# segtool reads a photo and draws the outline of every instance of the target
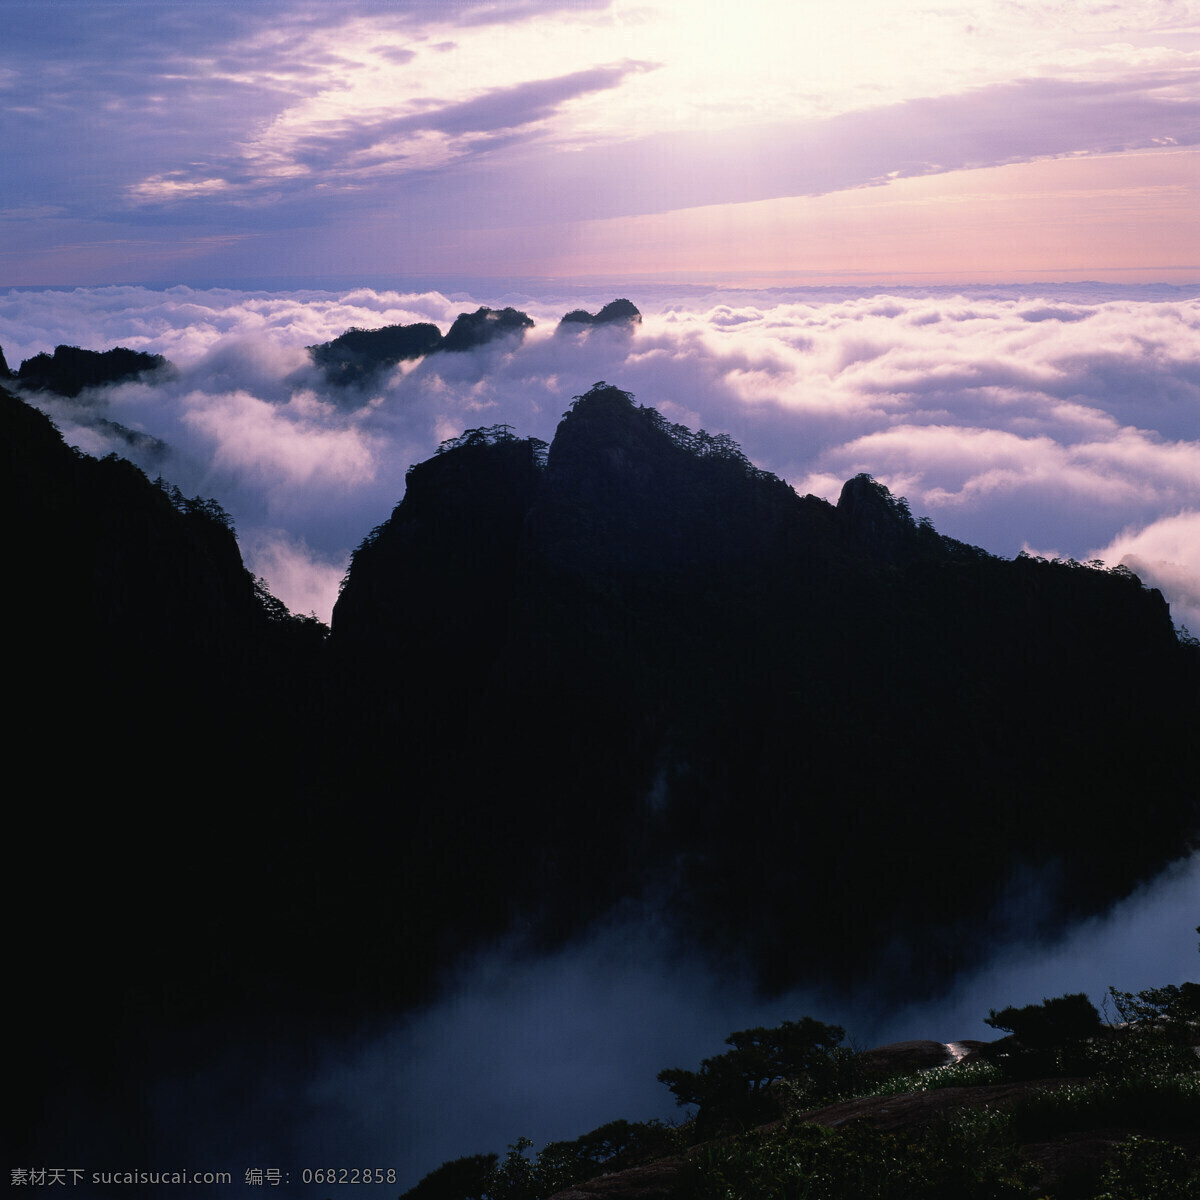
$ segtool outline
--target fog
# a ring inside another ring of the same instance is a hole
[[[1081,924],[1060,940],[1013,942],[943,996],[914,1005],[902,999],[828,995],[816,987],[768,1000],[755,995],[747,978],[717,972],[677,951],[649,908],[626,913],[557,954],[530,955],[516,938],[462,963],[437,1004],[397,1021],[392,1029],[349,1041],[315,1041],[281,1062],[269,1045],[237,1047],[200,1076],[160,1082],[153,1093],[159,1120],[156,1161],[274,1166],[296,1174],[306,1166],[395,1166],[401,1190],[450,1158],[504,1150],[523,1135],[536,1143],[574,1138],[612,1119],[685,1119],[656,1073],[666,1067],[697,1068],[701,1059],[722,1052],[731,1031],[808,1016],[845,1027],[847,1044],[859,1050],[911,1037],[945,1041],[1001,1036],[983,1022],[991,1010],[1083,990],[1103,1010],[1109,985],[1127,991],[1196,979],[1200,854],[1182,861],[1101,917]],[[1013,929],[1035,918],[1037,880],[1027,880],[1005,900]]]
[[[572,397],[605,378],[678,422],[732,435],[755,463],[782,476],[798,490],[835,500],[844,479],[867,470],[948,534],[1007,557],[1021,551],[1132,565],[1169,597],[1176,622],[1200,628],[1200,303],[1193,288],[1078,284],[1040,287],[719,289],[672,287],[541,288],[505,293],[355,289],[264,292],[219,289],[118,287],[0,291],[0,344],[11,364],[61,343],[102,350],[118,344],[165,355],[178,369],[168,381],[118,386],[74,403],[33,396],[73,442],[94,455],[116,450],[185,489],[216,498],[234,516],[246,561],[291,608],[328,618],[349,553],[403,496],[405,469],[466,428],[502,422],[548,441]],[[519,306],[537,322],[525,338],[404,364],[364,391],[331,389],[314,369],[304,348],[351,328],[432,320],[445,332],[457,314],[485,304]],[[557,332],[557,319],[571,307],[597,308],[616,294],[628,295],[645,314],[642,326]],[[132,445],[97,423],[101,416],[166,444]]]

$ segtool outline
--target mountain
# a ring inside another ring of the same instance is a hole
[[[883,994],[932,992],[1012,932],[1044,932],[1105,907],[1197,842],[1196,755],[1200,654],[1175,636],[1164,600],[1127,572],[1025,558],[1009,562],[941,536],[866,475],[848,482],[837,505],[803,496],[749,462],[730,438],[677,426],[603,382],[575,400],[549,446],[500,426],[468,431],[409,472],[405,497],[354,553],[330,632],[288,614],[243,567],[230,521],[214,502],[185,496],[113,456],[99,462],[69,448],[46,418],[7,393],[0,396],[10,548],[21,573],[6,594],[15,739],[48,780],[19,794],[13,820],[19,843],[54,856],[19,855],[8,871],[11,911],[29,912],[15,939],[18,962],[56,951],[23,993],[30,1120],[80,1083],[112,1097],[112,1146],[137,1126],[139,1072],[172,1059],[202,1063],[215,1030],[268,1024],[277,1040],[317,1019],[330,1036],[425,1001],[458,955],[518,928],[533,947],[561,945],[610,912],[650,907],[679,945],[773,990],[806,980]]]
[[[51,355],[42,352],[23,361],[15,377],[10,376],[18,386],[28,391],[48,391],[67,397],[76,397],[86,389],[144,378],[169,371],[169,364],[163,356],[117,347],[100,352],[60,344]]]
[[[286,928],[295,907],[274,891],[269,854],[288,840],[280,828],[296,813],[295,750],[324,627],[291,616],[243,566],[231,522],[219,505],[154,481],[115,455],[98,461],[69,447],[44,415],[0,388],[0,501],[7,516],[6,547],[16,570],[4,597],[7,687],[17,702],[8,717],[8,735],[26,770],[10,796],[7,818],[16,853],[6,872],[9,950],[21,960],[44,959],[44,968],[21,988],[22,1044],[14,1050],[14,1068],[25,1081],[22,1114],[30,1123],[89,1076],[109,1091],[114,1119],[131,1117],[118,1095],[123,1085],[134,1088],[149,1032],[165,1024],[180,1027],[241,1002],[237,981],[254,970],[256,936],[272,938],[280,951],[303,932]]]
[[[400,362],[421,357],[436,349],[442,342],[440,330],[432,323],[417,323],[409,325],[395,325],[369,330],[353,327],[329,342],[307,347],[311,360],[321,368],[328,383],[343,387],[369,385],[385,370],[395,366]]]
[[[460,313],[444,337],[436,325],[425,323],[386,326],[372,331],[353,327],[331,341],[307,347],[313,363],[321,369],[327,381],[336,386],[366,387],[376,383],[383,372],[405,361],[416,359],[438,351],[465,352],[501,337],[520,336],[535,323],[526,314],[508,306],[498,311],[484,306],[472,313]]]
[[[528,315],[510,306],[497,311],[485,306],[472,313],[459,313],[438,349],[449,352],[463,352],[504,337],[523,337],[526,329],[533,327],[534,322]]]
[[[940,536],[866,475],[848,482],[836,507],[793,490],[750,464],[731,440],[674,426],[615,387],[596,385],[565,416],[548,451],[502,427],[470,432],[410,472],[407,497],[356,553],[333,617],[330,657],[356,680],[355,727],[385,743],[403,728],[420,749],[406,764],[429,805],[416,808],[423,836],[437,841],[457,830],[454,877],[477,879],[514,912],[538,912],[547,936],[564,935],[621,898],[663,888],[677,929],[715,953],[743,962],[769,986],[786,986],[815,971],[849,982],[888,971],[889,946],[907,983],[945,979],[976,946],[982,954],[1015,876],[1038,878],[1041,896],[1020,918],[1033,926],[1099,910],[1194,842],[1197,821],[1191,727],[1197,713],[1197,656],[1175,638],[1165,601],[1126,572],[1024,558],[1009,562]],[[941,864],[914,878],[916,860]],[[887,897],[873,912],[863,898]]]
[[[595,315],[581,309],[573,310],[564,315],[560,322],[560,329],[564,326],[595,326],[613,324],[625,324],[630,326],[641,323],[642,319],[641,313],[629,299],[620,298],[607,303]]]

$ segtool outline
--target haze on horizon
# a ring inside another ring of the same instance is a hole
[[[928,3],[918,0],[703,3],[681,0],[347,0],[334,6],[297,0],[248,5],[218,0],[3,0],[6,56],[0,69],[0,141],[8,168],[0,211],[0,284],[33,286],[187,282],[311,276],[680,277],[731,282],[1103,280],[1189,282],[1200,278],[1200,5],[1197,0]]]

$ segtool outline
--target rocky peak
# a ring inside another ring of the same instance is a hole
[[[564,315],[559,326],[594,326],[625,323],[631,326],[642,323],[642,315],[633,303],[624,298],[618,298],[603,306],[596,315],[581,309],[573,310]]]
[[[339,386],[368,385],[384,371],[403,361],[421,357],[438,348],[443,338],[437,326],[430,323],[417,323],[409,325],[393,325],[371,330],[353,327],[330,342],[307,347],[314,364],[322,370],[328,382]]]
[[[649,485],[656,463],[669,448],[662,431],[644,417],[646,411],[635,405],[631,394],[601,380],[575,402],[563,416],[550,447],[550,476],[553,486],[563,486],[568,478],[592,492],[595,500],[602,492],[607,499],[614,490]]]
[[[473,313],[460,313],[444,338],[439,348],[444,351],[453,352],[465,351],[506,336],[523,337],[525,330],[533,327],[534,322],[527,314],[511,307],[495,310],[483,305]]]
[[[151,373],[166,370],[169,364],[163,356],[120,347],[100,352],[60,344],[51,355],[41,353],[22,362],[17,375],[17,383],[24,389],[36,391],[50,391],[66,397],[77,397],[84,389],[139,379]]]
[[[852,544],[864,552],[875,563],[892,564],[900,560],[917,535],[918,531],[905,499],[893,497],[888,488],[864,472],[844,483],[837,505],[837,513]]]
[[[493,614],[504,610],[523,521],[540,488],[545,445],[536,439],[518,439],[504,426],[471,430],[444,444],[437,455],[409,469],[404,497],[386,522],[370,533],[354,554],[350,572],[334,610],[333,626],[339,639],[385,646],[405,641],[415,626],[452,631],[486,626]]]

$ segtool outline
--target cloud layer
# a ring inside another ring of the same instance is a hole
[[[405,469],[466,428],[499,422],[548,439],[572,396],[607,378],[679,422],[735,436],[750,457],[798,487],[834,499],[845,477],[869,470],[947,533],[1004,555],[1033,551],[1127,562],[1170,597],[1176,621],[1200,631],[1200,307],[1195,289],[1102,287],[867,289],[636,289],[627,293],[645,314],[640,328],[555,329],[567,309],[601,307],[615,292],[545,286],[532,293],[346,290],[281,293],[125,287],[0,292],[0,343],[10,364],[64,342],[101,350],[119,344],[167,355],[179,370],[171,380],[118,387],[73,404],[39,398],[70,439],[94,454],[116,449],[185,488],[215,497],[233,513],[248,565],[296,610],[327,615],[350,550],[402,497]],[[1083,989],[1099,1004],[1108,984],[1129,991],[1194,975],[1194,904],[1200,861],[1194,858],[1057,945],[1021,945],[935,1003],[905,1011],[853,1008],[810,991],[767,1003],[695,963],[672,961],[651,912],[634,914],[549,959],[529,955],[515,942],[464,964],[439,1004],[355,1041],[235,1045],[201,1076],[157,1081],[155,1146],[166,1161],[291,1167],[355,1161],[400,1167],[402,1187],[451,1156],[503,1149],[518,1137],[571,1138],[608,1119],[675,1115],[656,1070],[718,1053],[729,1031],[808,1015],[845,1024],[858,1046],[914,1037],[989,1037],[987,1010]],[[354,327],[433,321],[445,332],[457,314],[485,303],[523,307],[538,323],[525,339],[402,365],[365,392],[335,392],[312,368],[304,348]],[[1035,923],[1039,881],[1015,881],[1003,913],[1014,932]],[[167,448],[130,444],[97,418],[154,435]]]
[[[119,288],[0,292],[0,345],[11,363],[63,342],[101,350],[117,343],[166,355],[179,369],[166,383],[125,385],[93,398],[88,407],[41,399],[68,435],[93,454],[115,449],[191,491],[212,495],[234,514],[248,558],[293,607],[327,616],[348,551],[402,498],[405,469],[466,428],[501,421],[548,440],[570,400],[600,378],[616,383],[676,421],[733,435],[754,461],[806,492],[835,500],[843,480],[863,470],[873,474],[946,533],[1008,557],[1024,548],[1051,556],[1136,561],[1173,602],[1176,620],[1200,629],[1200,353],[1200,301],[1178,289],[1079,288],[1015,289],[683,291],[631,295],[645,314],[641,328],[556,332],[557,319],[570,307],[600,307],[610,292],[479,295],[354,291],[277,293]],[[366,393],[332,390],[312,367],[304,348],[350,328],[432,320],[445,331],[456,315],[486,302],[522,306],[537,322],[524,339],[403,364]],[[162,440],[168,451],[132,445],[95,421],[99,416]]]

